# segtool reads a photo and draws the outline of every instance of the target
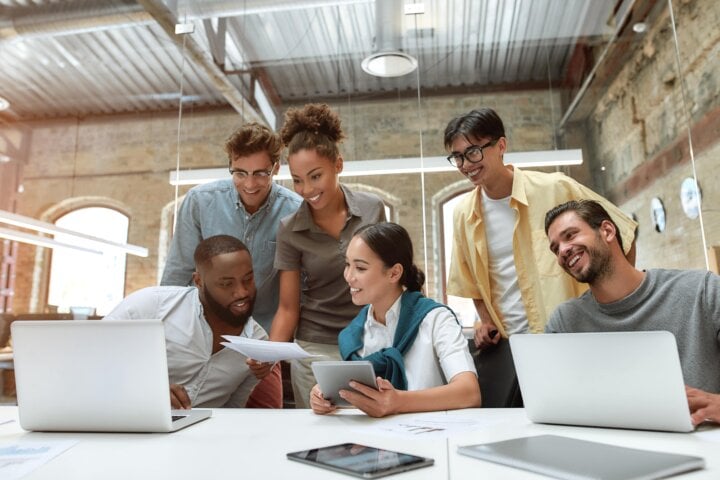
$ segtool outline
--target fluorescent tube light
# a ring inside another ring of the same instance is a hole
[[[50,223],[41,221],[25,216],[2,210],[0,210],[0,223],[11,225],[17,227],[36,231],[53,235],[58,234],[63,234],[87,241],[92,242],[93,245],[97,245],[98,251],[102,252],[109,250],[120,250],[126,253],[144,257],[148,257],[148,249],[140,246],[119,243],[60,227]]]
[[[48,248],[64,248],[78,250],[95,254],[102,254],[103,252],[98,249],[94,249],[81,246],[57,241],[51,238],[40,236],[1,227],[0,228],[0,237],[8,240],[20,242]]]
[[[449,164],[445,157],[428,157],[424,159],[422,169],[420,157],[395,159],[344,161],[342,176],[364,176],[415,173],[442,172],[457,171],[457,168]],[[581,148],[561,150],[518,152],[511,152],[504,155],[504,164],[510,164],[523,168],[532,168],[554,166],[580,165],[583,161]],[[214,168],[208,169],[185,170],[178,173],[174,170],[169,172],[169,184],[174,185],[194,185],[230,177],[227,168]],[[291,178],[287,164],[280,166],[279,173],[274,177],[278,180],[286,180]]]

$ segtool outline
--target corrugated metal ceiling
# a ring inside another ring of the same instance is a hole
[[[227,99],[236,94],[252,101],[254,79],[259,79],[276,109],[286,102],[342,96],[365,97],[384,92],[415,90],[418,82],[424,91],[478,88],[497,85],[562,83],[572,54],[580,46],[599,44],[612,33],[617,1],[593,0],[425,0],[423,15],[403,15],[401,48],[418,59],[419,72],[392,79],[375,78],[362,71],[359,62],[373,50],[375,2],[366,0],[307,1],[247,0],[180,1],[174,12],[159,0],[100,0],[96,1],[0,0],[0,95],[10,100],[11,108],[0,115],[9,120],[177,109],[182,71],[183,102],[196,106],[238,105]],[[200,57],[183,56],[182,38],[169,34],[157,12],[167,12],[170,19],[193,24],[196,31],[184,40],[200,48]],[[224,55],[213,60],[209,31],[220,29],[226,27]]]

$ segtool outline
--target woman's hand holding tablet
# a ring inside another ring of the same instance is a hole
[[[377,391],[378,387],[374,370],[370,361],[319,361],[312,363],[312,369],[318,384],[312,389],[310,401],[313,410],[317,413],[329,413],[339,406],[350,407],[354,406],[340,396],[339,390],[352,390],[350,382],[355,382],[363,387]]]

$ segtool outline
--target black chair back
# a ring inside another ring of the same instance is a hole
[[[482,395],[482,408],[517,408],[524,407],[511,352],[509,341],[501,338],[500,343],[482,350],[475,347],[473,339],[469,339],[470,352],[475,364]]]

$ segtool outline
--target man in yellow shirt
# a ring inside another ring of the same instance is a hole
[[[444,144],[449,153],[448,160],[477,187],[454,210],[454,239],[447,294],[473,299],[480,320],[475,323],[475,344],[480,348],[487,347],[514,333],[541,333],[549,315],[560,303],[585,291],[587,287],[565,274],[550,251],[544,228],[545,212],[556,205],[570,200],[585,199],[597,200],[607,209],[620,229],[624,253],[634,265],[636,223],[607,200],[564,174],[527,171],[502,163],[508,143],[502,121],[495,111],[489,108],[481,108],[455,118],[449,122],[444,135]]]

